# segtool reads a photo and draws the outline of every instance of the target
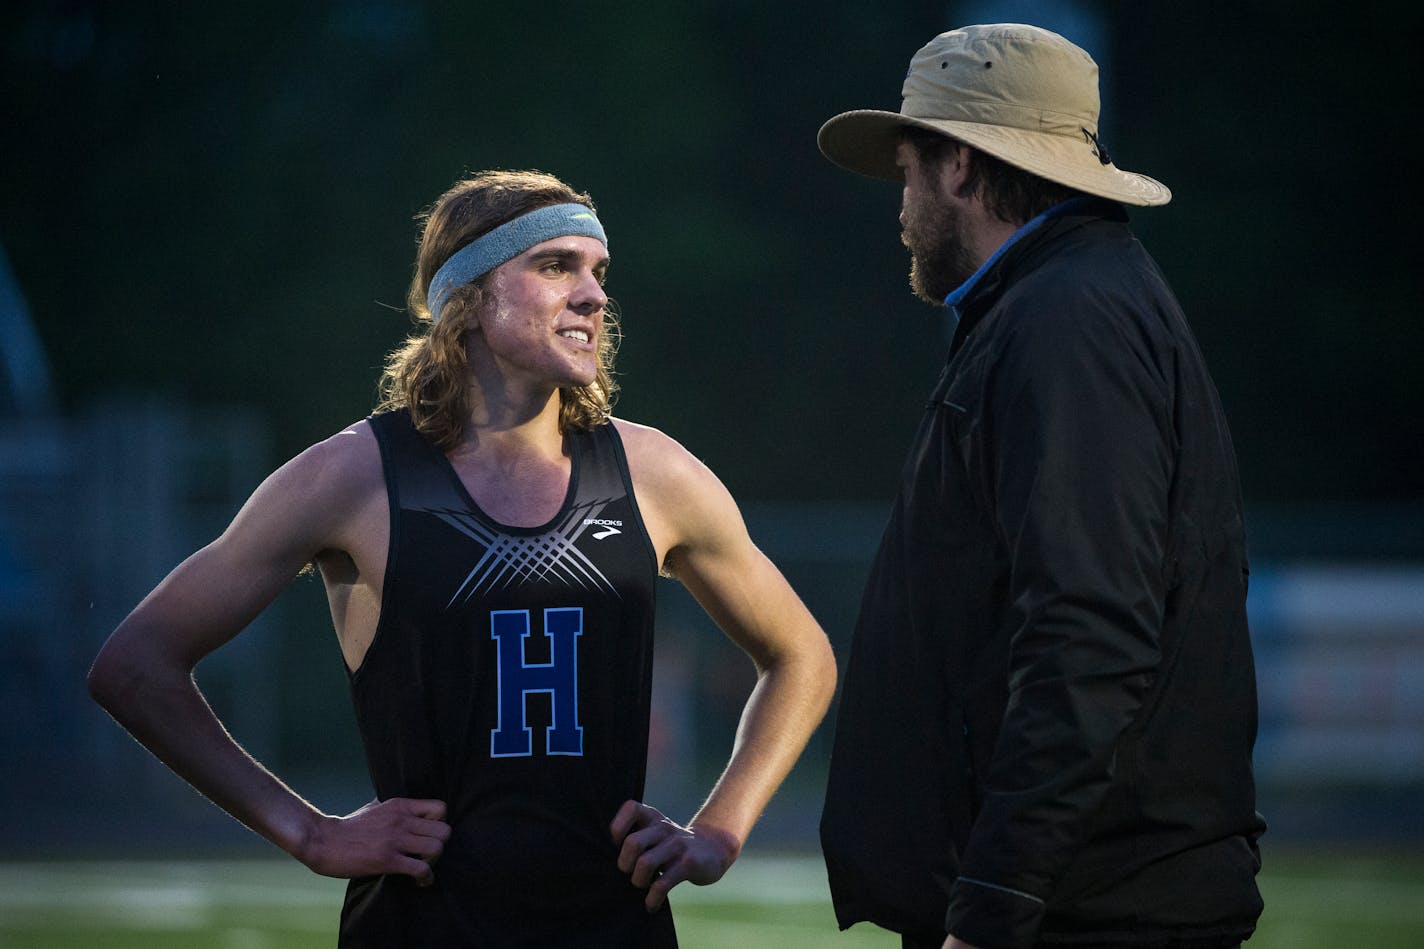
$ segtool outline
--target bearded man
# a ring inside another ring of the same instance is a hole
[[[1224,947],[1249,938],[1261,909],[1252,751],[1256,730],[1255,677],[1245,609],[1247,567],[1238,471],[1218,396],[1188,324],[1163,275],[1130,231],[1123,205],[1166,205],[1171,192],[1153,179],[1116,168],[1098,137],[1097,67],[1087,53],[1057,35],[1031,26],[1004,24],[959,29],[933,38],[911,61],[900,113],[860,110],[837,115],[819,131],[820,150],[841,167],[903,184],[901,220],[915,294],[949,310],[956,322],[948,358],[916,436],[867,585],[844,680],[820,835],[841,927],[865,920],[902,934],[905,947]]]

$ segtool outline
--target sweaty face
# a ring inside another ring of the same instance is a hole
[[[945,297],[968,279],[977,268],[967,247],[964,221],[961,213],[942,193],[937,167],[922,164],[914,147],[908,143],[900,143],[897,154],[897,163],[904,173],[901,215],[902,241],[911,253],[910,283],[917,296],[929,303],[942,305]]]
[[[520,378],[538,388],[588,385],[594,381],[598,367],[598,344],[608,299],[601,285],[609,261],[602,243],[590,237],[568,236],[541,242],[492,272],[478,322],[470,337],[471,353],[509,382]]]

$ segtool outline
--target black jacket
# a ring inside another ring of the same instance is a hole
[[[1251,932],[1262,907],[1255,881],[1263,822],[1255,810],[1251,756],[1256,730],[1255,678],[1245,610],[1247,567],[1238,476],[1226,423],[1198,347],[1161,273],[1131,233],[1121,207],[1104,202],[1047,221],[1008,250],[965,297],[949,360],[919,429],[867,586],[845,675],[821,834],[837,915],[843,928],[860,919],[921,936],[949,931],[986,949],[1088,941],[1142,945],[1164,940],[1238,940]]]

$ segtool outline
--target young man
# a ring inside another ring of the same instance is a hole
[[[948,32],[933,39],[912,59],[900,112],[854,111],[832,118],[819,133],[821,151],[847,169],[903,183],[901,221],[915,293],[958,319],[947,363],[923,417],[863,599],[844,685],[822,825],[822,840],[839,922],[868,920],[901,933],[906,947],[1025,949],[1032,946],[1234,946],[1250,935],[1262,907],[1254,877],[1259,865],[1251,756],[1256,727],[1254,672],[1245,611],[1247,569],[1237,471],[1219,400],[1188,326],[1160,271],[1131,234],[1122,205],[1165,205],[1171,193],[1155,180],[1117,169],[1097,136],[1097,68],[1087,54],[1055,34],[1025,25],[990,25]]]
[[[342,946],[674,946],[667,892],[682,881],[705,884],[721,878],[827,708],[836,673],[826,637],[779,573],[751,542],[733,499],[711,472],[666,434],[610,417],[613,318],[602,285],[609,263],[606,238],[588,197],[541,173],[487,172],[453,186],[428,213],[410,296],[412,311],[426,324],[387,364],[381,412],[304,451],[263,482],[222,535],[176,568],[112,634],[89,674],[91,693],[135,737],[216,804],[320,874],[352,878],[340,924]],[[345,817],[323,814],[243,752],[211,712],[190,677],[195,663],[241,631],[306,564],[319,568],[346,663],[377,801]],[[681,826],[641,801],[649,724],[654,583],[660,571],[678,577],[759,669],[727,768],[696,816]]]

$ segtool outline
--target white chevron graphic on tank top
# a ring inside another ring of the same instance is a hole
[[[483,546],[485,551],[447,604],[447,609],[490,591],[517,587],[532,582],[560,582],[569,587],[600,590],[618,595],[616,588],[587,556],[574,545],[587,527],[586,521],[597,518],[612,499],[604,499],[577,505],[561,521],[545,532],[532,535],[514,535],[492,528],[469,512],[444,509],[428,511]]]

